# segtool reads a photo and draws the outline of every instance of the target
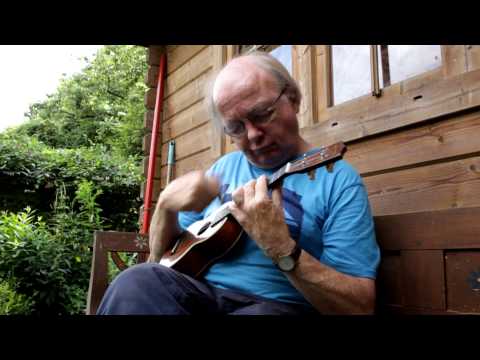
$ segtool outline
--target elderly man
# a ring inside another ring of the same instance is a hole
[[[302,98],[298,87],[287,71],[276,59],[265,53],[254,53],[235,58],[222,69],[214,80],[207,98],[212,119],[233,141],[240,150],[223,156],[205,173],[197,171],[185,175],[170,183],[160,195],[150,229],[150,257],[148,263],[134,266],[121,273],[111,284],[98,310],[98,314],[286,314],[372,314],[375,301],[375,278],[380,256],[374,233],[374,228],[366,191],[358,173],[343,160],[336,161],[332,170],[322,166],[315,169],[313,176],[303,173],[290,175],[270,193],[267,187],[267,178],[289,161],[314,153],[319,150],[300,137],[297,116]],[[165,251],[189,225],[207,216],[227,201],[231,213],[245,231],[237,245],[225,256],[219,259],[204,272],[202,278],[196,279],[158,263]],[[288,259],[286,267],[278,259]]]

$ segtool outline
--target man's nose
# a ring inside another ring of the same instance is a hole
[[[263,130],[262,130],[254,125],[248,120],[246,121],[245,122],[245,128],[248,140],[251,142],[256,142],[262,135],[263,137]]]

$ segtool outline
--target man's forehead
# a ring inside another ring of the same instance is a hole
[[[246,58],[240,58],[234,60],[223,69],[218,75],[215,81],[213,89],[213,99],[217,106],[221,106],[221,104],[228,100],[229,97],[235,94],[235,96],[246,96],[252,92],[257,91],[261,82],[267,80],[269,75],[261,68],[250,59]]]

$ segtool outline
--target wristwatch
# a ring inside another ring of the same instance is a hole
[[[302,250],[296,242],[294,249],[288,254],[287,255],[283,255],[274,260],[274,262],[279,269],[284,272],[289,272],[293,270],[296,266]]]

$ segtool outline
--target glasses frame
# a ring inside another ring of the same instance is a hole
[[[242,124],[243,128],[242,127],[242,132],[238,134],[234,134],[230,132],[227,130],[226,126],[223,126],[223,129],[224,133],[230,136],[235,138],[239,138],[243,136],[246,132],[245,121],[249,121],[252,125],[256,126],[260,125],[262,126],[267,125],[272,122],[275,117],[275,112],[276,108],[274,110],[267,121],[260,123],[250,120],[247,116],[245,119],[239,120],[237,121]],[[287,84],[283,86],[283,87],[276,99],[272,102],[270,106],[267,107],[263,110],[265,111],[269,110],[276,106],[277,103],[288,88]]]

